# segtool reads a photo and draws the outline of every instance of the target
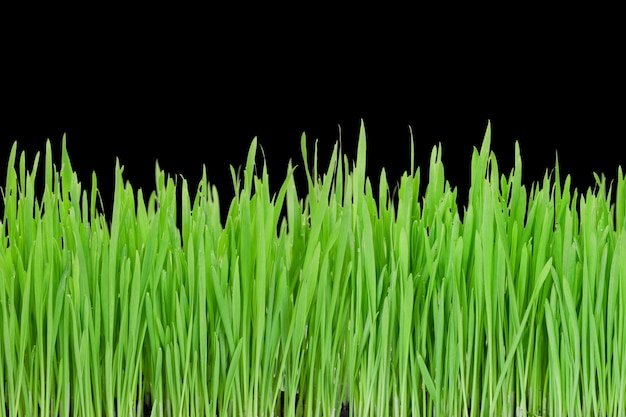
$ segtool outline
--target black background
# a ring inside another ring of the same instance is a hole
[[[51,140],[56,163],[60,163],[61,137],[66,134],[70,157],[84,187],[90,188],[91,172],[95,170],[107,211],[112,199],[115,157],[125,166],[124,176],[136,188],[153,191],[155,161],[170,174],[185,176],[194,190],[205,164],[210,182],[217,186],[225,210],[233,193],[228,166],[243,166],[251,140],[256,136],[264,151],[274,192],[283,179],[289,158],[301,165],[300,135],[306,131],[312,154],[314,140],[319,139],[320,166],[325,169],[334,143],[341,137],[344,151],[350,158],[355,157],[360,121],[365,123],[368,151],[367,172],[375,185],[384,166],[393,185],[409,167],[409,126],[413,129],[418,165],[426,173],[431,147],[442,142],[447,179],[459,189],[459,204],[465,204],[472,147],[480,147],[488,120],[492,126],[492,145],[503,173],[512,169],[515,140],[521,144],[525,184],[540,180],[547,169],[553,169],[557,150],[562,172],[571,174],[574,186],[584,190],[594,183],[592,172],[604,173],[614,180],[618,165],[626,166],[622,145],[624,134],[623,30],[612,21],[612,11],[567,10],[532,12],[521,18],[518,10],[496,14],[473,10],[450,10],[434,15],[424,11],[399,11],[395,14],[327,11],[321,14],[283,10],[269,11],[270,19],[258,11],[246,10],[247,15],[206,10],[159,10],[128,13],[73,11],[61,19],[50,18],[42,11],[36,21],[3,30],[0,132],[0,167],[5,174],[9,149],[15,140],[30,160]]]

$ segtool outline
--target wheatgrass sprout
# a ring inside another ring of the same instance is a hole
[[[111,218],[108,222],[99,207],[96,174],[86,191],[74,171],[63,139],[59,169],[54,165],[51,144],[27,166],[27,157],[12,146],[2,196],[0,248],[0,403],[7,416],[405,416],[620,416],[626,414],[626,183],[620,167],[615,184],[596,174],[596,186],[582,193],[572,188],[569,175],[563,181],[557,159],[554,170],[528,188],[521,182],[522,158],[516,143],[513,170],[503,175],[492,151],[489,124],[480,148],[473,151],[468,205],[460,212],[456,190],[445,180],[442,146],[432,148],[424,195],[420,195],[421,176],[410,141],[410,171],[402,174],[394,203],[385,170],[380,173],[377,196],[366,173],[366,135],[362,124],[354,162],[335,144],[327,166],[320,168],[317,145],[310,159],[305,135],[301,141],[303,164],[296,168],[291,162],[277,194],[270,194],[267,166],[257,167],[257,139],[252,142],[241,177],[230,167],[235,194],[222,224],[217,188],[208,184],[206,169],[194,195],[183,177],[171,177],[155,166],[155,191],[147,196],[123,180],[123,168],[117,162]],[[296,190],[294,171],[305,171],[307,190]],[[35,178],[43,174],[44,193],[36,195]]]

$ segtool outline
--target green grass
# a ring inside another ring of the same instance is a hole
[[[87,189],[77,179],[63,141],[60,170],[53,163],[51,146],[47,143],[41,169],[39,153],[28,171],[25,155],[12,146],[2,198],[3,213],[0,238],[0,404],[9,416],[181,416],[196,415],[245,416],[339,416],[343,406],[354,416],[617,416],[626,414],[626,181],[620,168],[615,185],[596,175],[596,186],[582,194],[561,178],[558,165],[528,189],[522,182],[522,157],[516,144],[514,167],[508,175],[499,173],[488,127],[480,150],[473,150],[468,205],[460,212],[456,192],[445,179],[441,145],[432,149],[424,195],[412,143],[408,171],[400,178],[395,203],[384,171],[380,173],[377,196],[366,173],[366,138],[362,127],[355,162],[349,161],[336,144],[325,171],[319,171],[317,146],[311,159],[304,134],[301,142],[303,165],[289,166],[279,191],[271,196],[267,168],[257,165],[256,141],[252,142],[242,177],[231,171],[235,194],[223,225],[220,220],[218,191],[207,182],[206,171],[194,195],[182,177],[177,181],[155,167],[156,192],[146,196],[124,181],[120,164],[115,167],[115,189],[110,222],[99,209],[96,175]],[[296,190],[294,170],[305,170],[308,190]],[[42,196],[35,195],[35,175],[44,175]]]

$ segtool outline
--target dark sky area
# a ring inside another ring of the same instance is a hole
[[[217,185],[224,204],[233,196],[228,165],[241,166],[254,136],[263,147],[274,187],[283,180],[289,158],[301,164],[300,135],[306,131],[312,153],[314,140],[319,139],[320,165],[325,168],[341,127],[343,151],[353,158],[361,119],[366,125],[368,152],[368,175],[376,182],[383,166],[393,184],[409,166],[409,125],[413,130],[418,164],[425,174],[432,147],[441,141],[448,180],[458,188],[461,201],[466,198],[472,147],[480,147],[488,120],[492,127],[492,145],[503,172],[512,169],[515,140],[520,143],[524,165],[524,179],[527,184],[541,179],[545,170],[553,168],[557,150],[562,172],[573,174],[573,185],[585,189],[593,184],[593,172],[602,172],[614,179],[618,165],[626,166],[626,154],[621,150],[624,139],[624,64],[620,61],[622,29],[600,19],[592,25],[561,15],[530,23],[512,23],[505,17],[496,25],[457,18],[445,26],[423,27],[429,16],[398,22],[384,20],[307,20],[296,17],[272,25],[252,18],[220,25],[222,16],[203,19],[182,12],[171,18],[164,12],[160,18],[116,18],[105,23],[87,18],[44,26],[43,35],[31,39],[18,31],[3,37],[0,130],[0,166],[3,180],[9,151],[14,140],[30,159],[50,140],[58,164],[62,135],[66,133],[70,157],[83,185],[89,187],[92,170],[97,174],[105,204],[110,203],[115,160],[118,156],[133,187],[153,190],[155,160],[170,174],[182,174],[195,187],[206,164],[209,181]]]

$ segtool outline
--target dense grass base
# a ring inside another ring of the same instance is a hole
[[[177,184],[156,167],[156,191],[146,199],[122,179],[122,167],[116,166],[116,186],[110,222],[98,210],[96,176],[89,191],[82,190],[63,144],[60,171],[54,167],[49,143],[44,156],[44,192],[36,197],[34,184],[39,154],[30,172],[12,147],[3,198],[2,232],[0,239],[0,401],[9,416],[58,415],[100,416],[104,415],[339,416],[342,408],[355,416],[592,416],[617,416],[626,414],[626,286],[625,181],[620,168],[614,193],[599,176],[595,189],[582,194],[570,189],[569,176],[562,182],[558,167],[529,190],[521,183],[521,156],[516,145],[515,166],[509,176],[499,174],[488,127],[481,149],[472,155],[468,207],[459,213],[455,192],[445,180],[440,147],[433,148],[424,195],[420,195],[420,171],[412,165],[399,184],[396,203],[392,201],[384,170],[375,196],[365,174],[366,140],[362,129],[355,163],[351,165],[336,145],[326,172],[318,173],[316,151],[311,169],[304,137],[301,145],[309,191],[303,199],[297,195],[291,163],[279,192],[271,197],[265,166],[255,174],[256,142],[252,143],[242,179],[231,169],[236,192],[223,225],[220,221],[218,192],[203,178],[192,200],[185,179]],[[180,228],[176,226],[177,206],[182,207]]]

